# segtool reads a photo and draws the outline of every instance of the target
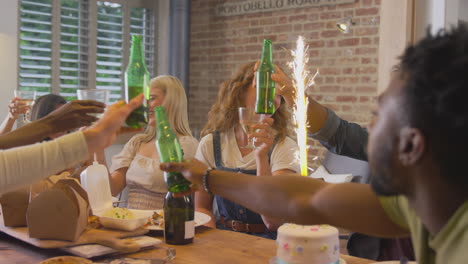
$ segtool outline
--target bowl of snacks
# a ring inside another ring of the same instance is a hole
[[[99,220],[103,227],[108,228],[121,230],[128,231],[132,231],[137,229],[145,225],[149,220],[153,213],[142,210],[135,210],[124,208],[114,207],[98,215]]]

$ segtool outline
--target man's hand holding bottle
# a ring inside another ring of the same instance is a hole
[[[192,192],[199,191],[203,190],[203,177],[207,172],[208,168],[205,164],[200,161],[196,159],[192,159],[188,160],[184,160],[183,162],[176,162],[162,163],[160,166],[161,170],[169,172],[180,172],[187,180],[191,182],[190,190],[182,192],[177,193],[177,196],[181,196],[191,194]]]
[[[104,114],[104,116],[93,125],[83,131],[88,145],[89,152],[93,153],[110,145],[113,143],[121,126],[129,114],[143,103],[144,98],[143,94],[141,94],[129,101],[129,103],[125,103],[125,101],[120,101],[109,106]]]

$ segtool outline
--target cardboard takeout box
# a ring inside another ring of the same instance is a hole
[[[27,220],[30,237],[42,239],[55,239],[73,241],[77,240],[86,228],[90,209],[87,194],[76,180],[70,179],[64,179],[57,182],[54,187],[41,193],[34,199],[30,202],[27,214]]]
[[[6,193],[1,195],[0,201],[2,208],[2,215],[4,222],[5,226],[14,227],[26,226],[27,223],[26,218],[26,214],[29,202],[29,187],[25,188],[22,188],[12,192]]]

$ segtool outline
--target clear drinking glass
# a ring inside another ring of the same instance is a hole
[[[77,89],[77,98],[80,100],[93,100],[101,102],[107,104],[109,100],[110,92],[109,90],[99,89]]]
[[[262,123],[262,121],[264,118],[264,114],[256,114],[254,108],[240,107],[238,109],[239,117],[239,121],[245,133],[248,134],[255,132],[253,127],[252,126],[256,124]],[[254,149],[256,148],[255,143],[255,138],[252,138],[247,145],[242,147],[243,148],[247,148]]]
[[[110,92],[109,90],[97,89],[78,89],[77,92],[77,96],[78,100],[93,100],[101,102],[107,105],[109,102]],[[103,114],[95,114],[96,118],[101,118]]]
[[[18,97],[20,102],[24,107],[28,107],[28,110],[24,113],[26,114],[22,114],[23,118],[23,123],[29,123],[30,121],[30,111],[34,102],[36,98],[36,91],[15,90],[14,93],[15,93],[15,97]]]

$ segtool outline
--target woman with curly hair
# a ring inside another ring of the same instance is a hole
[[[233,78],[222,83],[217,99],[209,112],[208,121],[201,133],[202,138],[195,157],[203,162],[209,167],[221,170],[234,171],[265,177],[299,172],[299,162],[296,154],[297,146],[293,140],[289,137],[290,129],[291,114],[280,96],[275,97],[276,112],[270,117],[263,118],[263,122],[254,126],[256,132],[248,135],[244,131],[239,122],[238,107],[254,108],[256,99],[255,74],[255,62],[243,65]],[[207,225],[214,228],[215,224],[213,210],[213,199],[215,199],[219,214],[216,226],[218,228],[244,232],[272,239],[276,238],[276,230],[281,223],[276,219],[269,219],[219,196],[213,196],[205,192],[196,192],[195,197],[195,204],[196,210],[211,215],[212,219]],[[256,149],[242,148],[248,143],[249,137],[255,137]]]

